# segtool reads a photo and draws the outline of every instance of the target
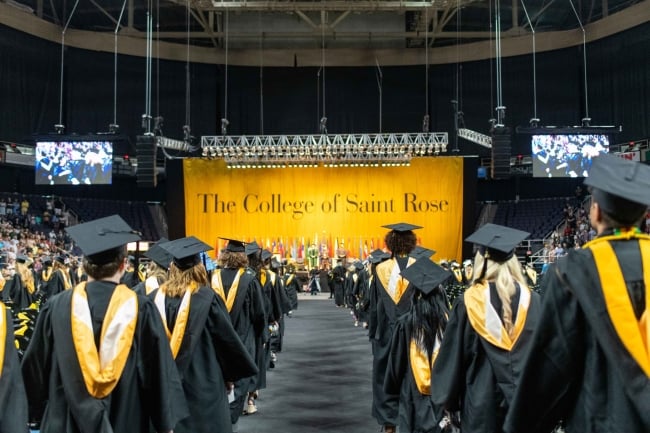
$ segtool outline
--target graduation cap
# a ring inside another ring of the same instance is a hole
[[[48,267],[52,265],[52,261],[51,257],[47,256],[43,256],[45,257],[42,257],[41,261],[44,267]]]
[[[585,179],[584,184],[592,188],[593,197],[603,211],[612,216],[619,222],[626,224],[633,224],[641,218],[650,203],[650,166],[607,154],[603,154],[594,158],[592,166],[589,172],[589,176]]]
[[[261,250],[261,246],[255,241],[251,241],[253,242],[247,243],[245,245],[245,252],[246,256],[254,254]]]
[[[103,264],[112,261],[118,253],[117,248],[121,247],[130,242],[137,241],[141,239],[140,233],[134,230],[118,215],[114,215],[69,227],[65,229],[69,236],[73,239],[89,261],[95,264]]]
[[[437,287],[451,276],[450,272],[447,271],[425,256],[416,260],[413,264],[402,271],[400,275],[410,282],[414,287],[422,292],[426,295],[430,294]]]
[[[385,228],[396,231],[397,232],[405,232],[414,230],[422,228],[421,226],[401,222],[401,223],[392,224],[381,226]]]
[[[434,250],[430,249],[417,245],[411,252],[409,255],[412,257],[417,259],[423,257],[429,258],[435,254],[437,252]]]
[[[16,262],[24,264],[32,260],[27,256],[21,254],[16,256]]]
[[[261,257],[262,261],[265,261],[271,258],[273,255],[269,250],[265,249],[263,251],[262,249]]]
[[[173,262],[181,271],[186,270],[201,263],[200,254],[202,252],[208,251],[213,249],[212,247],[193,236],[191,236],[163,243],[161,247],[167,251],[173,258]]]
[[[228,243],[226,246],[225,250],[231,252],[245,252],[245,246],[244,242],[238,240],[227,238],[220,238],[220,239],[228,241]]]
[[[482,254],[487,252],[487,257],[496,262],[505,262],[513,256],[515,248],[525,239],[531,234],[523,231],[499,225],[488,223],[483,226],[478,230],[465,239],[465,241],[473,243],[483,248]]]
[[[62,255],[58,255],[54,257],[54,260],[60,263],[61,264],[65,264],[66,257]]]
[[[168,269],[173,257],[163,246],[166,242],[170,242],[167,239],[163,238],[156,243],[147,250],[144,254],[144,256],[150,259],[163,269]]]
[[[384,251],[380,249],[375,249],[368,255],[372,256],[379,257],[384,254]]]

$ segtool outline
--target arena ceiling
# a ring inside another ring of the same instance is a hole
[[[61,28],[69,21],[68,28],[112,35],[119,26],[119,34],[145,39],[148,10],[152,14],[156,40],[223,51],[226,45],[233,50],[303,50],[334,49],[421,49],[427,44],[433,48],[490,40],[495,36],[494,18],[497,7],[500,12],[502,38],[531,35],[531,26],[537,34],[579,29],[638,4],[649,2],[641,0],[320,0],[25,0],[3,0],[9,4]]]

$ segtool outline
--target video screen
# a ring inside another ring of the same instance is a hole
[[[37,142],[35,150],[35,184],[40,185],[91,185],[112,184],[112,176],[113,144],[109,141],[49,141],[45,142]]]
[[[533,177],[587,177],[592,163],[592,158],[609,151],[609,139],[607,135],[589,134],[577,134],[573,135],[532,135],[532,142],[533,172]]]

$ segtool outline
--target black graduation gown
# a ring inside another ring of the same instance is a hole
[[[5,345],[3,364],[0,379],[0,433],[24,433],[28,432],[27,424],[28,420],[28,408],[26,395],[20,368],[20,364],[14,343],[13,322],[11,311],[3,306],[0,314],[4,314],[4,318],[6,326],[6,335],[5,340],[0,343]]]
[[[296,275],[297,274],[292,273],[284,275],[284,285],[287,296],[289,300],[291,310],[296,310],[298,306],[298,294],[300,291],[300,284]]]
[[[57,269],[56,271],[52,271],[52,273],[50,277],[47,281],[43,280],[41,284],[41,290],[46,300],[59,293],[65,291],[65,280],[61,269]]]
[[[240,379],[254,376],[258,371],[253,357],[249,353],[234,329],[224,304],[210,287],[202,287],[191,296],[189,317],[182,343],[175,361],[183,384],[183,388],[190,412],[190,416],[179,422],[174,429],[174,433],[211,433],[215,432],[226,433],[232,431],[229,406],[225,382],[234,382]],[[171,333],[175,324],[182,297],[175,298],[165,297],[166,320]],[[153,300],[159,290],[157,289],[148,296]]]
[[[331,287],[334,292],[334,301],[337,306],[341,306],[345,305],[344,292],[344,284],[346,271],[341,265],[337,265],[332,271]]]
[[[89,395],[86,389],[72,339],[71,328],[71,303],[73,291],[69,290],[50,298],[40,312],[32,339],[22,361],[22,370],[29,403],[30,419],[41,420],[40,433],[140,433],[149,431],[150,421],[158,432],[173,429],[177,422],[189,415],[177,369],[175,365],[159,313],[151,300],[145,297],[138,296],[138,316],[132,347],[122,374],[115,388],[110,395],[103,399],[97,399]],[[96,281],[87,284],[86,288],[95,337],[97,342],[110,299],[116,285],[110,282]]]
[[[126,284],[129,288],[133,289],[140,281],[139,275],[138,275],[137,271],[132,271],[128,272],[125,272],[120,281],[121,284]]]
[[[503,423],[524,363],[524,359],[532,340],[532,334],[539,320],[540,299],[538,295],[529,291],[531,297],[522,331],[513,346],[509,351],[490,343],[474,329],[469,319],[465,299],[468,293],[458,297],[452,309],[441,346],[432,373],[431,398],[436,409],[436,419],[441,420],[444,410],[451,412],[461,411],[461,428],[463,433],[493,433],[502,432]],[[501,303],[492,284],[490,298],[491,303],[496,311],[501,312]],[[518,302],[521,293],[519,288],[515,298]],[[513,320],[517,310],[513,306]]]
[[[282,317],[282,307],[279,293],[280,289],[280,284],[279,279],[275,273],[266,269],[262,269],[260,273],[266,273],[265,283],[262,287],[262,291],[265,301],[265,310],[267,314],[267,326],[275,322],[279,323]],[[270,358],[271,346],[270,342],[271,336],[267,327],[266,344],[263,351],[263,356],[259,358],[258,368],[260,369],[257,380],[257,389],[266,389],[266,371],[269,367],[270,363]]]
[[[396,259],[390,259],[378,265],[373,276],[374,305],[372,307],[374,318],[374,325],[370,336],[372,345],[373,357],[373,368],[372,372],[373,382],[373,394],[372,415],[380,425],[398,425],[399,394],[390,394],[384,391],[384,383],[390,350],[390,344],[395,325],[398,319],[410,310],[414,288],[409,282],[396,304],[384,285],[385,278],[378,278],[379,274],[389,275],[392,269],[398,265]]]
[[[588,432],[597,433],[646,433],[650,431],[650,380],[627,350],[615,330],[604,300],[602,288],[592,252],[586,249],[569,252],[567,256],[550,267],[543,281],[543,303],[539,326],[533,337],[530,356],[527,360],[506,422],[505,431],[515,433],[550,432],[559,419],[563,419],[566,433]],[[650,285],[650,281],[644,281],[639,242],[635,240],[611,242],[628,289],[635,304],[640,305]]]
[[[21,275],[17,273],[7,281],[3,290],[7,297],[7,301],[11,301],[13,311],[17,312],[28,307],[34,301],[34,296],[28,292],[27,288],[24,284]]]
[[[229,314],[231,322],[249,354],[253,357],[259,370],[263,353],[263,339],[267,324],[263,297],[260,286],[253,271],[248,269],[241,275],[234,303]],[[230,407],[231,422],[235,424],[242,412],[248,393],[257,390],[257,376],[239,379],[235,383],[235,401],[231,402]],[[220,269],[220,273],[226,296],[228,295],[238,269]]]
[[[412,337],[411,312],[401,317],[396,326],[391,343],[390,356],[388,361],[384,386],[385,391],[390,394],[399,394],[399,433],[434,433],[439,432],[438,421],[434,414],[434,408],[429,394],[420,394],[415,380],[409,359],[410,346]]]

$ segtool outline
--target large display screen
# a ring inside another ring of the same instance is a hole
[[[113,144],[109,141],[78,141],[69,140],[65,141],[41,141],[36,143],[35,154],[35,184],[40,185],[90,185],[111,184],[112,176]]]
[[[592,163],[592,158],[600,154],[609,152],[609,139],[607,135],[591,134],[576,134],[548,135],[532,135],[533,177],[587,177]]]

